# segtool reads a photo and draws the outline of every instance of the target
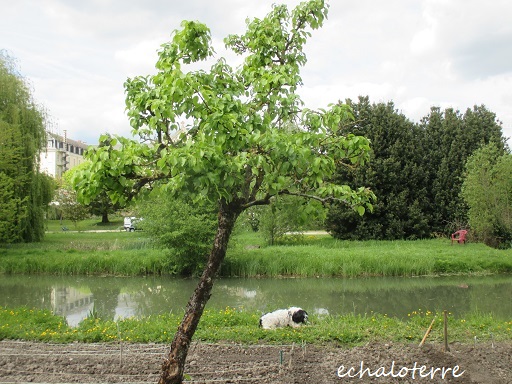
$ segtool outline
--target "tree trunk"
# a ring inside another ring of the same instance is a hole
[[[104,210],[102,213],[102,223],[105,224],[109,223],[108,212],[108,210]]]
[[[159,384],[181,384],[183,379],[185,362],[190,344],[204,310],[206,304],[210,297],[214,279],[219,270],[226,253],[227,247],[232,230],[237,219],[240,213],[240,209],[239,205],[234,203],[228,204],[222,200],[219,206],[218,227],[213,246],[206,266],[199,282],[187,305],[185,314],[179,326],[172,342],[170,350],[167,358],[162,365],[162,371]]]

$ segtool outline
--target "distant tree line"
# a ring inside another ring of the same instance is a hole
[[[39,154],[46,145],[45,126],[45,115],[42,109],[33,101],[29,87],[24,79],[17,72],[14,60],[4,52],[0,50],[0,243],[29,242],[38,241],[43,238],[45,226],[45,214],[53,192],[53,187],[51,178],[39,172]]]
[[[355,114],[355,121],[344,128],[342,134],[348,132],[364,136],[371,141],[372,153],[370,162],[354,170],[346,166],[338,168],[336,182],[370,187],[377,196],[373,213],[360,216],[343,206],[334,206],[329,210],[326,221],[326,228],[338,239],[410,239],[427,238],[437,234],[446,235],[461,227],[468,227],[468,207],[460,192],[464,181],[466,162],[475,150],[492,143],[503,154],[506,150],[506,141],[495,115],[483,106],[476,106],[463,114],[450,108],[443,110],[436,107],[431,108],[430,113],[418,123],[413,123],[397,110],[392,102],[371,104],[368,97],[360,97],[357,102],[348,100]]]
[[[459,228],[471,226],[473,235],[490,246],[503,247],[512,242],[512,157],[503,136],[501,126],[494,113],[479,105],[462,113],[452,109],[431,108],[430,113],[418,123],[414,123],[396,109],[393,102],[372,104],[368,97],[359,97],[358,101],[347,100],[356,119],[338,132],[342,135],[351,133],[371,139],[371,162],[353,169],[346,165],[339,168],[334,181],[340,184],[349,184],[354,188],[361,185],[369,186],[378,197],[373,213],[361,216],[345,206],[333,206],[328,210],[325,226],[332,235],[341,239],[415,239],[448,234]],[[51,178],[39,172],[39,153],[45,148],[45,113],[33,100],[29,86],[17,71],[14,60],[2,51],[0,55],[0,243],[40,241],[44,235],[44,218],[55,188]],[[304,216],[311,220],[311,209],[287,209],[284,202],[276,202],[265,212],[249,212],[270,237],[269,243],[273,243],[281,232],[298,231],[304,228]],[[113,204],[105,192],[91,204],[107,223],[109,214],[121,207],[119,203]]]

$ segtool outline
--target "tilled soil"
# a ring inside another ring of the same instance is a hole
[[[186,382],[197,383],[411,383],[453,383],[512,384],[512,342],[489,344],[480,343],[472,345],[452,344],[449,352],[443,352],[443,345],[427,344],[421,348],[411,344],[371,344],[352,348],[328,346],[324,347],[308,345],[288,345],[284,346],[193,343],[188,355],[186,370],[188,377]],[[51,344],[3,340],[0,344],[0,383],[138,383],[157,382],[162,362],[169,346],[158,344]]]

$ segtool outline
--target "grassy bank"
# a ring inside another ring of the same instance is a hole
[[[452,245],[448,239],[440,239],[409,241],[338,241],[329,236],[313,236],[305,239],[300,245],[287,245],[249,249],[238,247],[236,252],[230,253],[223,267],[223,275],[248,277],[261,275],[270,276],[290,275],[299,276],[344,276],[348,277],[367,276],[408,276],[450,274],[512,273],[512,250],[496,250],[481,244]]]
[[[439,239],[412,241],[339,241],[324,235],[306,236],[288,245],[266,247],[260,235],[253,233],[240,233],[233,238],[220,274],[224,276],[252,277],[257,276],[299,276],[303,277],[318,276],[407,276],[453,274],[481,274],[512,273],[512,250],[496,250],[481,244],[451,245],[449,239]],[[61,232],[47,233],[44,241],[40,243],[6,245],[0,246],[0,273],[7,274],[107,275],[118,275],[131,276],[153,274],[170,274],[173,268],[169,261],[169,251],[155,248],[150,240],[141,232],[130,233],[121,231],[103,232]]]
[[[379,314],[331,316],[311,316],[309,325],[296,329],[286,328],[269,331],[258,328],[259,314],[227,308],[219,311],[206,310],[194,338],[196,341],[215,342],[233,342],[250,344],[261,343],[274,343],[278,344],[299,343],[317,344],[338,343],[345,345],[356,345],[375,341],[420,342],[432,320],[436,319],[428,340],[443,343],[443,325],[442,314],[418,311],[410,314],[406,321]],[[50,311],[24,309],[9,309],[0,307],[0,339],[11,339],[53,342],[143,342],[170,343],[183,314],[173,314],[147,317],[138,319],[132,318],[115,321],[104,321],[93,316],[86,319],[77,327],[72,328],[67,325],[64,318],[52,315]],[[512,336],[512,321],[499,320],[489,315],[475,313],[463,319],[448,317],[449,342],[473,343],[477,341],[510,341]]]
[[[131,276],[164,273],[169,270],[167,256],[165,251],[153,248],[149,240],[139,233],[120,232],[66,232],[48,233],[42,243],[18,244],[0,247],[0,273],[11,274],[46,274],[69,275],[120,275]]]

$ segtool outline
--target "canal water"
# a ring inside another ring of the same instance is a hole
[[[245,310],[265,312],[290,306],[300,306],[313,314],[366,314],[377,313],[403,318],[414,311],[436,311],[449,310],[456,318],[472,312],[489,313],[505,320],[512,320],[512,275],[497,275],[480,277],[457,276],[441,277],[387,278],[316,278],[220,279],[216,281],[212,297],[207,305],[209,309],[241,308]],[[170,313],[182,313],[189,297],[198,280],[167,277],[102,277],[10,276],[4,276],[0,277],[0,306],[10,308],[24,307],[51,310],[56,314],[66,317],[69,324],[75,326],[93,310],[106,319],[112,319]]]

